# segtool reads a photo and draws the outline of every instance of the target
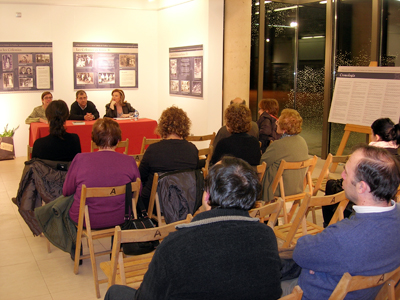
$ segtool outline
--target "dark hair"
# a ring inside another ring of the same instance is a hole
[[[42,93],[41,98],[43,100],[45,96],[51,94],[49,95],[53,95],[50,93],[52,92],[46,91]]]
[[[355,169],[355,178],[357,182],[362,181],[366,182],[370,188],[371,193],[376,201],[386,201],[388,202],[395,197],[400,183],[400,166],[398,161],[385,149],[366,145],[358,145],[353,152],[360,151],[364,154],[364,158],[360,159]]]
[[[186,138],[189,134],[190,130],[191,122],[185,111],[175,106],[171,106],[163,111],[158,121],[158,125],[156,131],[162,138],[166,138],[169,134],[175,134],[182,138]]]
[[[278,116],[279,108],[279,104],[277,100],[275,99],[262,99],[259,104],[259,108],[263,110],[264,111],[268,111],[269,114],[274,116],[276,117]]]
[[[239,133],[248,132],[251,128],[251,113],[249,109],[244,105],[240,104],[231,104],[233,105],[229,105],[225,111],[225,115],[226,125],[230,129],[232,133]]]
[[[49,123],[49,128],[50,134],[58,137],[63,139],[63,136],[66,132],[64,125],[65,121],[69,118],[69,109],[66,103],[62,100],[55,100],[50,102],[46,109],[45,114],[47,119]]]
[[[400,142],[400,125],[398,124],[395,125],[393,121],[391,119],[387,118],[381,118],[374,121],[371,126],[374,135],[378,135],[381,139],[383,141],[395,141],[399,146]]]
[[[119,124],[111,118],[104,117],[106,118],[101,118],[96,121],[93,125],[92,134],[92,140],[97,146],[101,148],[112,147],[116,146],[121,139],[121,130]]]
[[[87,96],[86,92],[83,90],[78,90],[76,93],[76,100],[80,94],[85,94]]]
[[[205,182],[205,188],[210,195],[209,202],[212,207],[231,208],[246,210],[252,208],[261,190],[261,186],[258,179],[257,175],[252,167],[248,163],[241,159],[230,156],[224,156],[220,163],[215,164],[210,170]]]

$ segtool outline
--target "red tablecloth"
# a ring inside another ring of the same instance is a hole
[[[144,136],[148,138],[155,138],[159,137],[155,133],[157,122],[154,120],[144,118],[137,121],[128,119],[126,120],[118,120],[122,133],[122,141],[129,137],[129,145],[128,154],[139,154],[140,152],[142,141]],[[82,152],[90,152],[91,148],[91,137],[92,127],[95,121],[84,121],[85,125],[73,125],[72,121],[66,121],[66,130],[70,133],[75,133],[79,135]],[[42,123],[30,123],[29,141],[29,145],[33,146],[34,141],[39,138],[47,136],[49,133],[49,125]],[[119,152],[123,152],[123,149],[118,149]]]

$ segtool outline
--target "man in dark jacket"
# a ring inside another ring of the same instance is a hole
[[[141,285],[137,291],[128,287],[115,285],[110,288],[105,297],[106,300],[117,299],[221,299],[277,299],[281,296],[280,279],[280,263],[275,236],[271,228],[255,219],[249,217],[248,210],[253,206],[260,188],[257,176],[251,167],[241,159],[226,156],[217,164],[212,167],[207,178],[203,198],[203,206],[207,210],[194,217],[191,223],[177,226],[178,231],[170,234],[160,245],[156,251]]]
[[[88,101],[88,98],[86,92],[82,90],[78,90],[76,93],[76,100],[71,106],[70,115],[69,119],[72,120],[83,120],[90,121],[95,120],[99,118],[99,113],[94,103],[90,101]]]

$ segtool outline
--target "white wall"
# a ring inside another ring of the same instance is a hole
[[[191,133],[197,135],[208,134],[214,131],[217,132],[221,126],[222,106],[222,81],[223,59],[223,0],[197,0],[160,11],[158,18],[158,31],[159,37],[158,46],[159,54],[158,58],[159,64],[159,111],[161,112],[164,108],[175,105],[185,110],[192,121],[192,126]],[[203,72],[203,99],[193,97],[175,96],[169,95],[169,48],[191,45],[199,45],[202,44],[204,53],[203,61],[204,67]]]
[[[141,117],[158,119],[163,109],[174,104],[184,109],[192,120],[193,126],[191,131],[195,134],[203,134],[218,130],[221,123],[223,27],[223,0],[195,0],[191,2],[160,10],[135,10],[110,8],[77,7],[50,5],[0,4],[0,39],[5,42],[53,42],[54,99],[63,99],[69,106],[76,99],[73,84],[73,65],[72,42],[104,42],[139,43],[139,89],[124,89],[127,101],[139,110]],[[204,44],[204,100],[184,97],[174,97],[169,95],[168,62],[168,47],[192,45]],[[20,126],[15,135],[15,144],[16,156],[25,156],[30,127],[23,122],[35,107],[41,104],[40,96],[42,91],[32,92],[0,93],[0,132],[7,123],[11,127]],[[109,103],[111,90],[88,90],[88,98],[97,105],[101,116],[105,113],[104,105]],[[15,18],[15,12],[22,12],[22,18]]]

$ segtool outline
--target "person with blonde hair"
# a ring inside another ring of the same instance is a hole
[[[31,114],[26,118],[25,123],[28,124],[35,122],[38,122],[47,123],[46,113],[45,112],[48,105],[49,105],[53,98],[53,97],[51,93],[52,92],[46,91],[41,94],[41,97],[42,105],[35,107]]]
[[[297,111],[293,109],[283,109],[277,123],[277,133],[282,135],[281,139],[277,140],[269,146],[262,156],[260,163],[266,162],[267,166],[264,178],[263,187],[263,200],[269,202],[276,196],[280,196],[280,189],[275,190],[275,196],[272,191],[271,186],[280,165],[282,159],[289,162],[293,162],[302,161],[308,159],[308,147],[306,141],[298,134],[301,132],[303,119]],[[303,170],[292,170],[284,175],[285,194],[288,195],[299,193],[303,190],[303,186],[304,174]]]
[[[276,99],[262,99],[259,104],[259,110],[258,112],[260,116],[257,122],[259,129],[259,140],[261,143],[261,150],[263,154],[271,142],[278,139],[282,136],[276,132],[277,127],[276,123],[278,119],[279,105]]]
[[[114,89],[111,94],[112,96],[110,103],[106,105],[106,113],[104,117],[115,118],[128,118],[130,112],[135,112],[135,110],[125,99],[125,95],[122,89]]]
[[[166,172],[189,169],[196,169],[199,161],[198,154],[198,150],[195,145],[189,142],[185,138],[189,135],[191,122],[185,111],[175,106],[173,106],[164,110],[158,121],[157,133],[161,136],[162,140],[157,143],[149,145],[140,164],[139,169],[143,186],[141,197],[146,207],[148,206],[154,173],[161,172]]]
[[[251,112],[244,104],[231,104],[225,111],[226,128],[231,134],[230,136],[219,141],[214,150],[211,160],[211,164],[217,163],[225,155],[230,155],[244,160],[251,165],[254,166],[258,165],[261,155],[259,142],[255,137],[250,135],[247,133],[251,127]]]

